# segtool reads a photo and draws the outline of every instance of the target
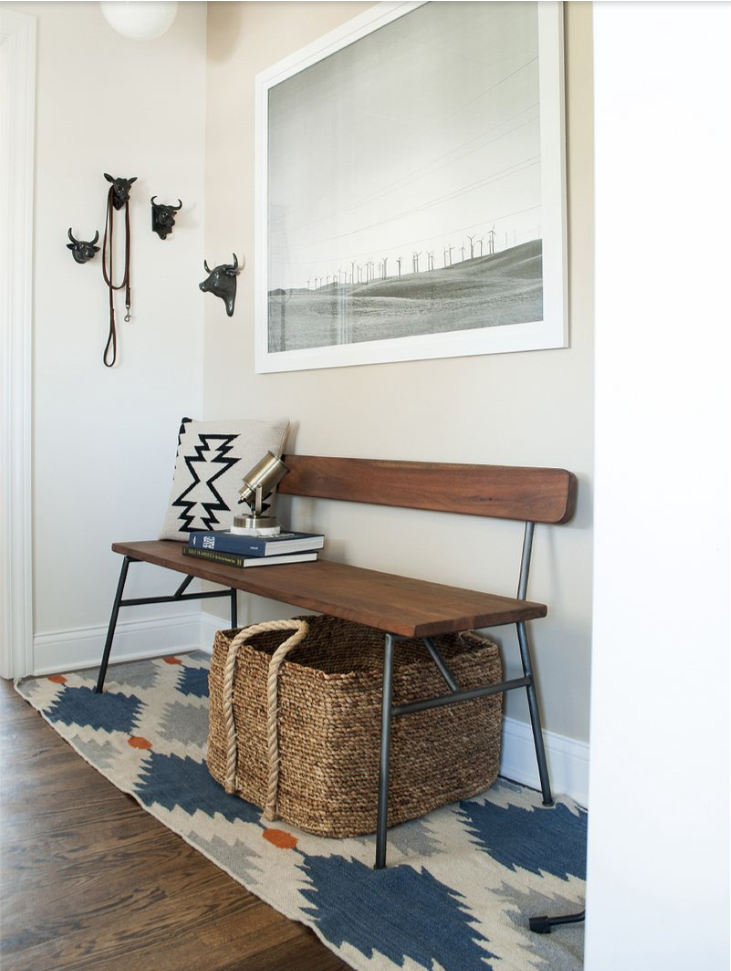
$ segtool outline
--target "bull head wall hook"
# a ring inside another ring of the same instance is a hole
[[[122,178],[115,178],[104,172],[104,178],[112,184],[113,200],[113,205],[116,210],[121,210],[125,204],[129,202],[131,185],[136,181],[137,177],[132,177],[128,179]]]
[[[94,258],[100,248],[96,244],[99,238],[99,233],[97,229],[93,240],[89,241],[78,240],[74,238],[71,226],[68,231],[68,236],[71,242],[65,245],[71,250],[74,259],[78,264],[83,264]]]
[[[233,254],[233,264],[224,264],[216,266],[212,271],[204,259],[204,269],[209,275],[206,280],[199,284],[200,290],[204,292],[210,292],[224,300],[226,313],[229,317],[233,316],[236,293],[237,282],[236,278],[245,263],[239,265],[237,257]]]
[[[182,207],[182,202],[179,198],[178,206],[172,206],[154,203],[156,196],[151,197],[152,215],[152,229],[163,241],[172,231],[175,224],[175,215]]]

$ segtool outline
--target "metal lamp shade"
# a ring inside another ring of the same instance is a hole
[[[243,485],[239,491],[240,502],[246,502],[253,510],[255,505],[257,492],[260,488],[260,494],[264,499],[272,492],[289,470],[285,464],[271,452],[267,453],[244,477]]]
[[[272,453],[268,452],[244,477],[242,486],[239,492],[239,502],[248,504],[251,510],[251,516],[234,516],[232,532],[244,535],[277,535],[281,529],[273,516],[263,515],[264,502],[284,476],[289,471],[286,465]]]

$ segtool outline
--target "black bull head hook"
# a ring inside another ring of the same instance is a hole
[[[100,247],[95,245],[99,238],[99,232],[96,231],[94,239],[89,241],[78,240],[74,238],[71,227],[68,231],[68,236],[71,242],[66,245],[71,251],[76,262],[81,264],[85,263],[94,258]]]
[[[224,300],[227,316],[233,316],[237,282],[236,278],[240,270],[237,256],[233,254],[233,264],[226,264],[218,265],[212,271],[204,259],[204,268],[209,275],[199,286],[202,292],[210,292]]]
[[[113,204],[115,209],[121,210],[125,204],[129,201],[131,186],[135,182],[137,177],[132,177],[128,179],[120,178],[115,178],[104,172],[105,179],[112,184],[113,196]]]
[[[180,200],[178,206],[172,206],[154,203],[156,196],[151,197],[152,215],[152,230],[157,233],[160,238],[164,240],[172,231],[175,224],[175,215],[182,207],[182,201]]]

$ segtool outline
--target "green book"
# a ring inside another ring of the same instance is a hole
[[[205,550],[187,546],[183,546],[182,551],[183,555],[207,561],[239,568],[280,565],[285,564],[312,561],[318,558],[318,552],[308,552],[271,556],[248,556],[212,550]]]

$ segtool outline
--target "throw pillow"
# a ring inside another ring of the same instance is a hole
[[[185,417],[181,423],[174,475],[168,510],[159,538],[187,541],[192,530],[230,529],[234,517],[243,507],[239,507],[238,494],[244,475],[269,451],[281,457],[289,425],[288,420],[270,421],[248,420],[212,421],[199,422]]]

